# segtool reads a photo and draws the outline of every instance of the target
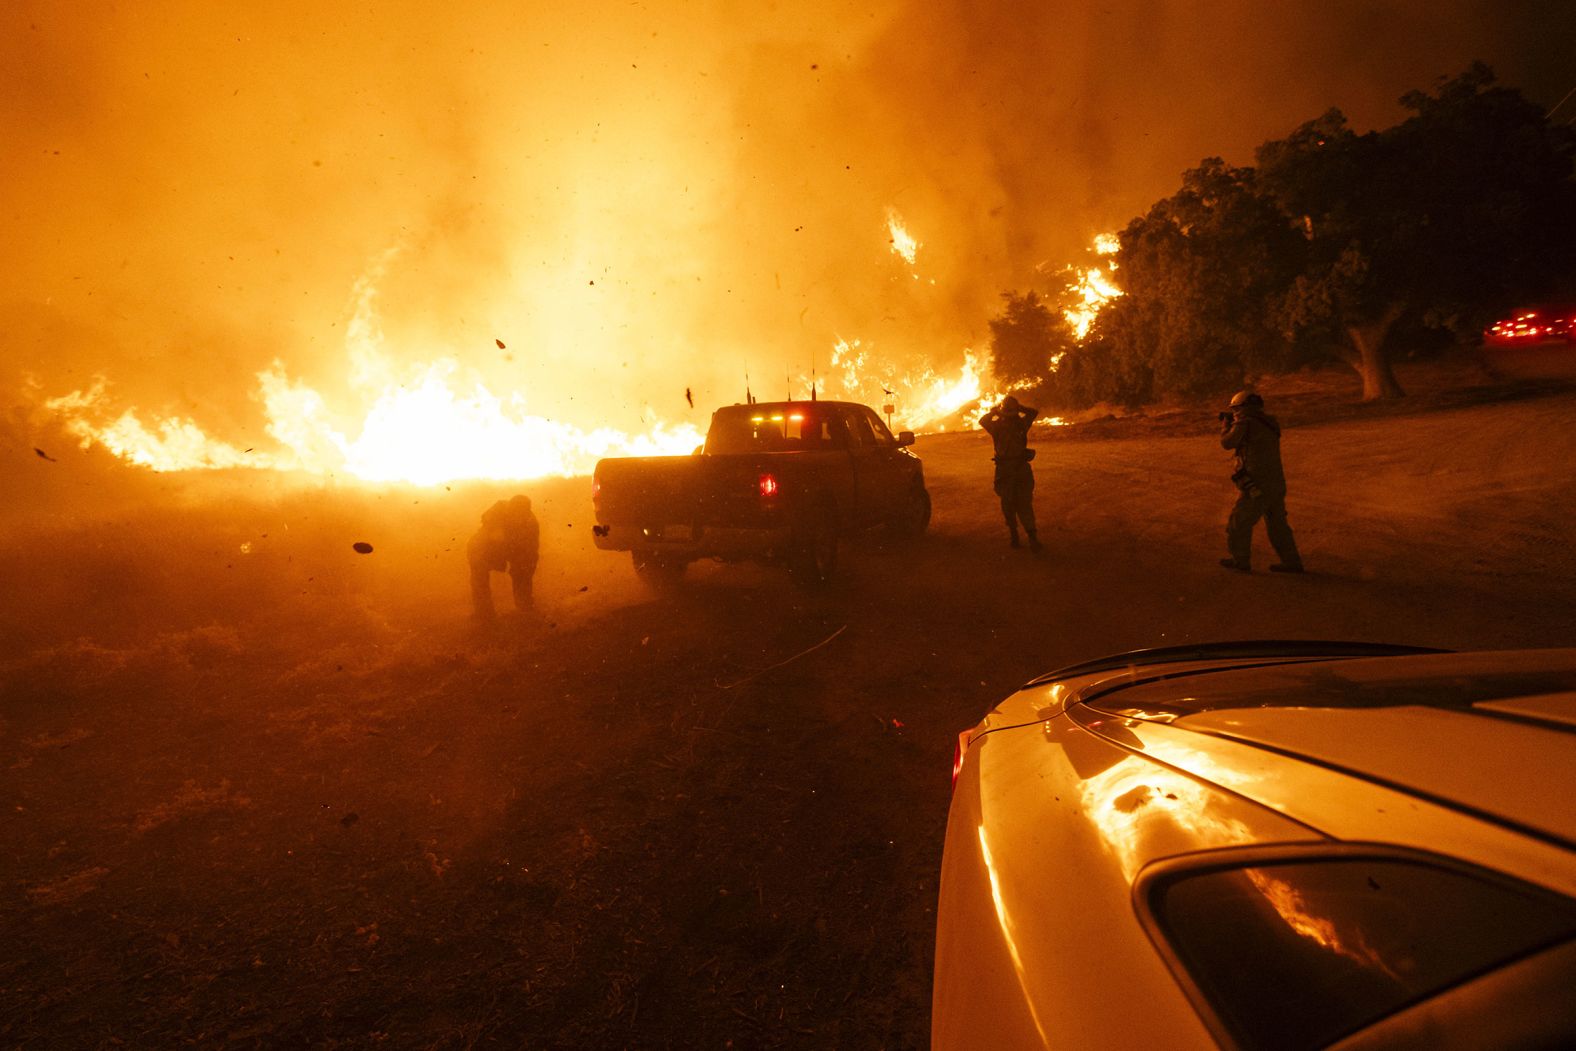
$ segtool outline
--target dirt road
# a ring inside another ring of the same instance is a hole
[[[584,480],[530,486],[545,524],[539,612],[478,635],[465,623],[464,536],[496,491],[474,486],[443,494],[322,492],[204,502],[186,498],[108,523],[66,516],[9,536],[0,730],[0,1042],[7,1046],[644,1047],[921,1047],[926,1044],[933,909],[954,737],[1019,682],[1061,664],[1130,648],[1245,637],[1368,639],[1464,648],[1570,644],[1574,634],[1576,395],[1557,394],[1408,415],[1353,415],[1327,423],[1291,408],[1285,447],[1293,523],[1312,573],[1299,579],[1218,569],[1229,472],[1209,420],[1186,417],[1046,433],[1036,465],[1044,556],[1008,550],[989,489],[988,445],[978,434],[920,439],[936,510],[932,535],[913,549],[850,544],[838,584],[809,596],[763,568],[698,567],[678,597],[651,599],[623,559],[590,550]]]

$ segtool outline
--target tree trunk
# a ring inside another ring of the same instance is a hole
[[[1400,304],[1392,304],[1373,322],[1349,325],[1347,331],[1357,352],[1356,359],[1351,363],[1362,378],[1363,388],[1362,400],[1370,401],[1403,397],[1404,393],[1394,375],[1385,344],[1388,332],[1404,310]]]

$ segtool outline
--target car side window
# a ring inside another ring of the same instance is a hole
[[[895,446],[896,442],[887,427],[873,411],[867,408],[862,408],[858,414],[872,434],[876,445],[887,447]]]
[[[876,435],[871,431],[868,421],[864,417],[862,413],[855,412],[845,414],[845,420],[851,445],[856,448],[870,448],[878,444]]]
[[[897,440],[884,423],[873,411],[866,409],[865,414],[870,420],[870,424],[876,432],[876,441],[887,446],[895,446]]]
[[[785,435],[792,441],[799,441],[805,448],[831,444],[834,440],[833,423],[827,415],[819,414],[789,413]]]
[[[1465,979],[1576,935],[1576,903],[1543,891],[1412,858],[1303,856],[1294,859],[1178,872],[1153,880],[1140,896],[1150,924],[1164,937],[1178,967],[1232,1038],[1245,1050],[1320,1048]]]

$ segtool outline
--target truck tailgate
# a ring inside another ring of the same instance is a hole
[[[614,458],[601,461],[595,470],[597,516],[602,523],[652,525],[694,522],[698,516],[706,486],[703,480],[702,457],[668,457]]]
[[[763,512],[758,485],[762,471],[781,470],[782,465],[763,466],[751,457],[682,457],[611,458],[600,461],[595,471],[597,521],[609,525],[657,526],[684,525],[746,527],[765,525],[772,516]]]

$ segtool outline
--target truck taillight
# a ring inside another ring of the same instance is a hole
[[[954,788],[962,769],[965,758],[976,730],[972,729],[959,733],[956,743],[952,773],[952,784]]]
[[[779,492],[779,483],[773,474],[763,472],[758,478],[758,490],[761,498],[772,498]]]

